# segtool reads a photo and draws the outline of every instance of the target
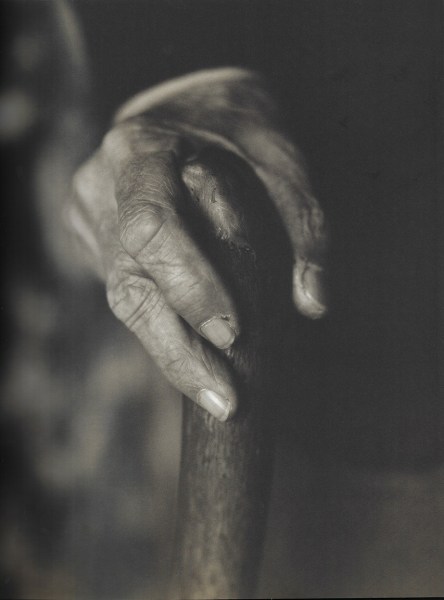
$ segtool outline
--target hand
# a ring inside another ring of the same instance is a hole
[[[229,291],[194,239],[187,225],[191,194],[214,228],[214,234],[229,229],[232,236],[242,238],[241,196],[238,192],[235,174],[230,172],[226,165],[208,165],[204,158],[193,159],[209,141],[199,132],[172,125],[153,111],[149,115],[131,116],[115,126],[106,136],[99,150],[78,172],[74,181],[74,195],[70,210],[71,226],[80,238],[95,268],[106,281],[108,301],[113,312],[134,333],[173,385],[223,422],[235,413],[237,404],[235,386],[220,350],[230,348],[240,331],[241,324]],[[265,184],[282,215],[296,248],[295,281],[295,301],[301,312],[312,317],[319,317],[325,310],[320,294],[320,261],[325,244],[322,214],[311,195],[294,148],[274,131],[268,131],[268,150],[273,149],[275,169],[268,170],[255,156],[247,156],[238,146],[233,150],[247,160]],[[256,137],[264,134],[263,126],[253,128]]]

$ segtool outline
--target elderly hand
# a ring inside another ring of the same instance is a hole
[[[234,175],[226,164],[207,164],[203,148],[214,147],[238,155],[251,166],[264,185],[280,213],[294,248],[294,301],[301,313],[312,318],[320,317],[326,310],[322,287],[322,258],[325,251],[326,237],[322,213],[311,193],[299,153],[276,127],[276,111],[270,96],[256,74],[236,69],[222,69],[185,76],[137,96],[119,111],[115,125],[105,137],[100,148],[75,176],[73,197],[69,210],[70,224],[82,243],[94,268],[106,282],[108,302],[115,315],[134,333],[173,385],[222,421],[233,415],[237,407],[236,392],[231,375],[221,352],[233,345],[242,325],[229,291],[187,228],[190,194],[213,227],[215,235],[228,227],[233,236],[243,237],[240,209],[242,198]]]

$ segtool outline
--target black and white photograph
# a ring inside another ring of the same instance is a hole
[[[440,0],[0,0],[1,27],[0,131],[2,195],[1,239],[0,502],[0,598],[4,600],[177,600],[444,597],[444,2]]]

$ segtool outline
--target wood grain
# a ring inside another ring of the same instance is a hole
[[[241,313],[242,333],[226,355],[236,375],[240,392],[240,411],[232,421],[221,424],[186,398],[184,402],[182,458],[179,492],[179,513],[177,551],[177,573],[180,598],[252,598],[258,573],[265,530],[273,457],[273,410],[285,386],[281,378],[287,355],[285,340],[293,313],[291,306],[291,252],[281,225],[264,190],[250,170],[235,157],[212,151],[205,155],[206,165],[224,164],[228,171],[235,174],[235,182],[230,182],[234,202],[241,202],[246,244],[231,240],[229,230],[221,233],[222,241],[215,242],[202,228],[200,235],[205,247],[234,291]]]

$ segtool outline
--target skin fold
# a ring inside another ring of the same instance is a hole
[[[230,373],[219,352],[233,344],[242,327],[230,292],[187,228],[188,197],[191,193],[198,203],[210,193],[215,207],[207,216],[216,237],[222,223],[229,224],[234,235],[242,238],[242,199],[230,170],[226,166],[213,173],[198,156],[205,156],[205,149],[220,149],[241,157],[264,185],[281,216],[294,250],[293,299],[298,310],[308,318],[320,318],[326,311],[322,265],[327,243],[327,234],[322,212],[311,191],[300,154],[281,131],[274,102],[264,83],[255,73],[227,68],[195,73],[157,87],[132,99],[118,111],[113,128],[107,133],[99,149],[79,170],[74,179],[74,192],[68,214],[71,227],[83,246],[94,269],[106,283],[108,301],[113,312],[138,338],[172,385],[223,421],[235,414],[238,401]]]

